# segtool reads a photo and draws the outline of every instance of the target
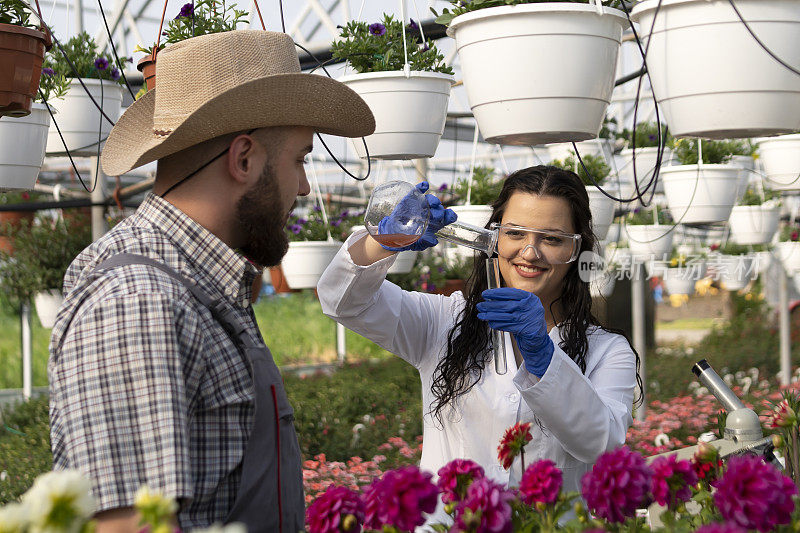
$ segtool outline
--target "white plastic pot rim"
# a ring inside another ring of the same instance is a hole
[[[426,71],[410,71],[409,76],[403,71],[380,71],[376,72],[358,73],[346,75],[336,80],[342,83],[371,79],[399,79],[397,80],[428,78],[445,80],[449,81],[451,85],[456,83],[453,75],[438,72]]]

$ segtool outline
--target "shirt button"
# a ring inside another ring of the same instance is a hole
[[[519,399],[519,395],[516,393],[512,393],[508,395],[508,398],[509,402],[513,403],[518,401]]]
[[[243,308],[247,308],[250,304],[250,303],[249,299],[245,298],[243,298],[241,304],[241,305]]]

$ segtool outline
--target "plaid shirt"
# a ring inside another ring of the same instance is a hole
[[[234,502],[241,477],[241,465],[254,413],[252,381],[245,356],[210,313],[180,283],[159,270],[139,265],[121,267],[100,275],[91,270],[103,260],[123,252],[141,254],[159,260],[192,280],[212,297],[223,298],[258,341],[263,343],[250,304],[252,282],[259,273],[255,266],[170,203],[150,193],[135,214],[83,251],[69,267],[63,284],[66,297],[52,333],[49,364],[51,437],[55,469],[77,468],[92,480],[99,511],[133,505],[137,489],[144,484],[180,499],[179,524],[184,530],[224,520]]]

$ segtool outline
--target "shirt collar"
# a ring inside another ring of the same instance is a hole
[[[149,192],[136,212],[138,216],[151,224],[174,244],[207,281],[220,288],[227,297],[234,299],[249,298],[253,281],[260,272],[256,265],[226,244],[219,238],[175,206],[162,198]]]

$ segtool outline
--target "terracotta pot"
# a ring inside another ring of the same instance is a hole
[[[444,287],[436,289],[433,293],[436,294],[441,294],[449,297],[452,293],[459,291],[464,291],[465,287],[465,280],[455,279],[447,279],[445,283]]]
[[[290,288],[283,273],[282,269],[280,265],[269,269],[270,273],[271,281],[276,293],[284,293],[299,292],[299,290],[294,290]]]
[[[32,104],[38,90],[45,51],[48,40],[43,32],[33,29],[10,24],[0,24],[0,83],[0,116],[24,117],[30,114]]]
[[[34,216],[34,212],[0,211],[0,228],[4,228],[9,224],[13,230],[19,229],[23,220],[27,221],[28,225],[32,223]],[[13,255],[14,250],[11,237],[5,236],[0,236],[0,251]]]
[[[156,63],[157,55],[154,59],[151,54],[146,56],[138,61],[137,65],[137,69],[142,72],[147,89],[149,91],[155,88],[156,78],[155,79],[156,71]]]

